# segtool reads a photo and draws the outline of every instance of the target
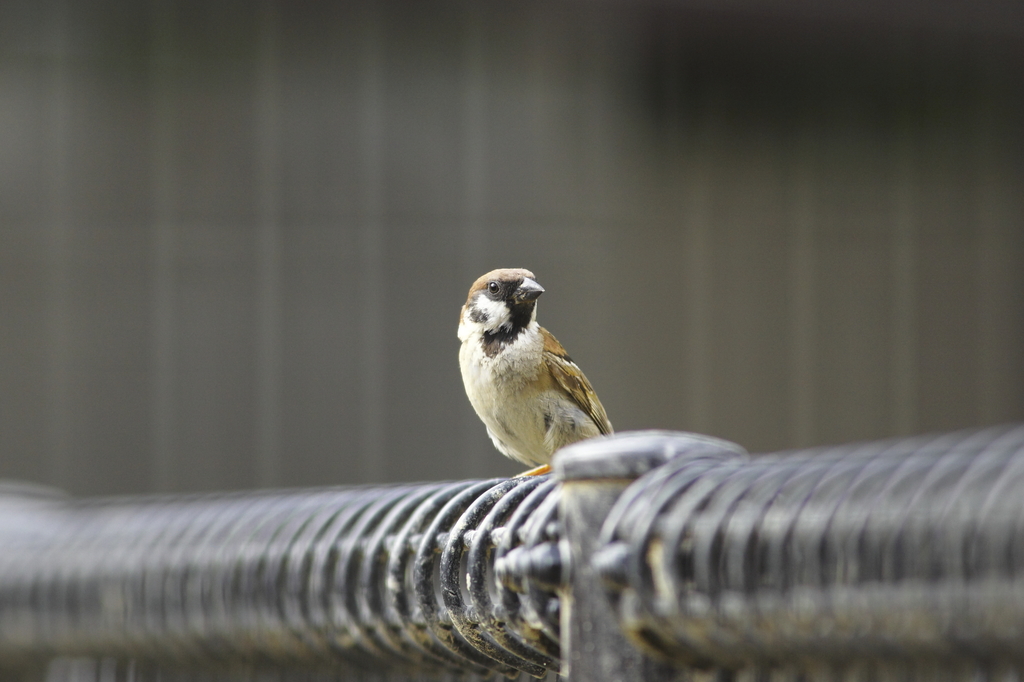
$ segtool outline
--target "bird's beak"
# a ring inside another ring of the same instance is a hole
[[[529,278],[525,278],[521,284],[514,293],[514,297],[517,302],[531,302],[536,300],[546,290],[535,281]]]

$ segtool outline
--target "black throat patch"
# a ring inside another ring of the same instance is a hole
[[[484,332],[482,341],[485,354],[489,357],[493,357],[499,353],[503,347],[513,342],[528,326],[531,320],[535,303],[529,303],[511,306],[511,324],[509,328],[502,328],[492,332]]]

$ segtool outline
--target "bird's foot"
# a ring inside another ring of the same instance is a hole
[[[551,473],[551,468],[549,464],[544,464],[516,475],[516,477],[535,476],[543,475]]]

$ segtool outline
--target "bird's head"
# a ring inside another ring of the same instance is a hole
[[[516,268],[494,270],[477,279],[470,289],[466,303],[463,308],[461,320],[463,324],[469,323],[479,325],[486,334],[515,334],[535,320],[537,298],[546,290],[536,282],[534,274],[528,270]]]

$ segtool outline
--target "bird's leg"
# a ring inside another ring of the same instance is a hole
[[[549,464],[545,464],[534,468],[521,473],[515,477],[535,476],[547,474],[551,472],[551,468]]]

